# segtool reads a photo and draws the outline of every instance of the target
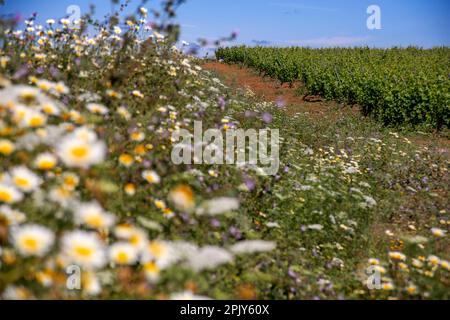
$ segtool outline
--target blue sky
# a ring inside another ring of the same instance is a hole
[[[364,45],[382,47],[414,45],[428,47],[445,45],[450,47],[450,0],[315,0],[189,0],[179,10],[177,20],[183,27],[182,39],[191,42],[201,37],[212,39],[229,34],[236,29],[240,32],[236,43],[274,45],[279,46],[301,45],[314,47],[331,46],[360,46]],[[82,12],[87,11],[90,3],[95,3],[98,17],[110,12],[110,0],[32,0],[6,0],[6,5],[0,8],[1,14],[18,13],[25,17],[33,12],[38,12],[41,21],[50,18],[58,18],[64,16],[69,5],[79,5]],[[369,30],[366,25],[366,21],[369,16],[366,12],[368,5],[377,4],[381,10],[382,30]],[[153,7],[158,1],[151,0],[146,7]],[[132,1],[132,8],[140,2]]]

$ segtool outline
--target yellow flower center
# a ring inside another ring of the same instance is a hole
[[[130,238],[129,240],[131,244],[135,246],[139,244],[140,243],[140,239],[141,239],[138,234],[133,234]]]
[[[53,114],[54,112],[54,107],[52,105],[48,104],[44,105],[42,109],[45,113],[49,114]]]
[[[30,181],[28,179],[21,177],[16,177],[14,180],[15,184],[20,187],[24,188],[29,186],[30,185]]]
[[[93,250],[90,248],[82,246],[76,246],[74,250],[76,254],[84,258],[88,258],[93,255]]]
[[[139,145],[135,147],[134,152],[139,155],[144,155],[146,153],[145,146],[143,145]]]
[[[72,187],[76,186],[77,184],[77,178],[73,176],[67,176],[66,178],[65,176],[64,182],[67,186]]]
[[[44,119],[40,116],[35,116],[30,119],[29,124],[32,127],[36,127],[40,126],[44,123]]]
[[[131,156],[127,154],[122,154],[124,155],[121,155],[119,159],[121,163],[125,165],[129,165],[133,162],[133,158]]]
[[[11,143],[5,142],[1,143],[0,144],[0,153],[5,154],[3,155],[8,155],[12,153],[14,149],[14,147]]]
[[[156,257],[160,257],[163,254],[164,250],[164,246],[157,242],[153,242],[149,245],[149,249],[152,254]]]
[[[52,160],[49,159],[45,160],[41,160],[38,165],[38,168],[43,170],[47,170],[51,169],[55,166],[55,162]]]
[[[38,247],[38,242],[35,238],[27,237],[26,237],[22,240],[22,244],[25,249],[29,251],[35,251]]]
[[[42,90],[45,91],[49,91],[50,89],[50,85],[47,83],[39,83],[38,87]]]
[[[12,202],[13,198],[11,193],[5,190],[0,190],[0,201],[2,201],[8,203]]]
[[[119,252],[116,257],[117,262],[121,264],[125,264],[129,261],[129,257],[127,253],[125,252]]]
[[[88,155],[89,151],[87,147],[85,146],[78,146],[73,148],[72,147],[71,154],[76,158],[80,158],[78,159],[84,158]]]
[[[86,218],[86,224],[87,224],[92,227],[97,228],[99,228],[103,226],[103,220],[101,216],[99,215],[92,215]]]
[[[144,265],[144,270],[149,273],[158,273],[160,270],[158,266],[153,262],[149,262]]]
[[[65,89],[63,85],[59,84],[58,83],[55,87],[55,90],[59,93],[64,93]]]

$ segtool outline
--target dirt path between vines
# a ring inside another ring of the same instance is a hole
[[[291,115],[301,112],[311,116],[314,120],[326,115],[331,115],[337,119],[341,116],[347,114],[359,114],[359,108],[356,106],[351,107],[332,101],[327,101],[318,96],[303,96],[298,94],[298,90],[301,86],[300,82],[291,87],[287,84],[281,86],[279,81],[266,77],[262,77],[255,71],[249,68],[212,61],[208,61],[201,66],[206,70],[212,71],[218,75],[226,85],[238,89],[250,89],[256,96],[265,101],[273,102],[283,105],[286,112]],[[436,146],[440,151],[448,154],[450,149],[450,139],[440,134],[436,134],[423,136],[419,135],[410,138],[413,142],[420,146]]]

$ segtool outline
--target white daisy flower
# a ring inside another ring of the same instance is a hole
[[[145,263],[143,266],[144,273],[146,278],[150,283],[154,283],[158,281],[160,276],[160,272],[161,270],[157,263],[156,263],[152,261]]]
[[[158,174],[154,171],[146,170],[142,172],[142,176],[148,183],[153,184],[157,184],[160,182],[160,178]]]
[[[90,202],[88,203],[79,203],[74,210],[74,218],[76,223],[79,224],[85,225],[91,228],[98,229],[105,229],[109,228],[114,224],[115,220],[115,216],[111,214],[106,212],[97,202]]]
[[[40,169],[41,170],[49,170],[53,169],[56,165],[58,160],[56,159],[58,158],[51,153],[47,152],[45,153],[39,154],[36,158],[34,163],[36,168]]]
[[[120,27],[116,26],[113,28],[113,32],[117,35],[120,35],[122,33],[122,29]]]
[[[151,262],[155,262],[158,267],[162,269],[166,268],[176,261],[178,258],[176,252],[169,243],[161,241],[154,240],[149,243],[143,252],[142,257],[142,261],[145,263]]]
[[[68,263],[73,263],[87,269],[101,268],[105,265],[106,261],[105,247],[96,233],[77,230],[64,235],[61,241],[62,243],[62,255],[67,259]]]
[[[63,83],[61,82],[59,82],[55,84],[52,89],[57,94],[68,94],[70,91],[68,87]]]
[[[14,152],[15,148],[15,146],[11,141],[4,139],[0,139],[0,154],[7,156]]]
[[[23,166],[19,166],[21,167],[16,167],[11,170],[11,179],[13,184],[23,192],[28,192],[35,191],[43,181],[37,175],[27,168]]]
[[[92,165],[100,163],[104,160],[106,152],[106,148],[105,144],[101,141],[89,141],[71,135],[62,139],[57,148],[57,153],[60,158],[66,165],[70,167],[87,168]]]
[[[109,255],[110,261],[116,264],[121,265],[130,265],[134,264],[137,260],[138,256],[138,249],[129,243],[123,242],[119,242],[112,245],[109,249]]]
[[[40,105],[40,110],[46,114],[54,116],[56,116],[60,114],[60,109],[55,103],[51,102],[45,102]]]
[[[133,90],[132,93],[132,95],[137,97],[140,98],[144,98],[144,95],[138,90]]]
[[[95,142],[97,139],[97,134],[92,130],[86,127],[79,127],[73,131],[71,135],[75,138],[78,139],[80,139],[86,142]]]
[[[26,256],[38,256],[40,257],[46,254],[50,249],[54,242],[55,237],[52,231],[45,227],[38,225],[25,225],[18,227],[14,228],[12,235],[12,242],[21,255]]]
[[[147,233],[143,230],[138,228],[134,228],[131,232],[130,236],[127,239],[131,245],[140,250],[144,249],[148,244],[148,240]]]
[[[170,191],[169,196],[170,201],[173,202],[177,209],[185,211],[189,211],[193,209],[195,206],[195,196],[193,191],[191,187],[187,185],[178,185]]]
[[[84,294],[91,296],[96,296],[100,294],[102,289],[100,281],[98,277],[92,272],[84,272],[82,275],[82,289]]]
[[[67,208],[73,204],[74,200],[74,196],[73,191],[64,187],[57,187],[55,188],[51,189],[49,193],[49,199],[54,202],[58,203],[61,207]]]
[[[21,119],[19,125],[24,128],[35,128],[44,126],[46,124],[47,118],[45,115],[38,111],[34,110],[26,109],[25,113]]]
[[[86,105],[86,110],[87,108],[90,112],[103,115],[107,114],[109,111],[109,110],[106,106],[96,103],[90,103]]]
[[[121,223],[123,224],[119,224],[114,227],[114,234],[117,238],[122,239],[129,239],[135,231],[135,227],[131,224],[127,223]]]
[[[0,183],[0,202],[3,202],[9,204],[15,203],[21,201],[23,198],[23,194],[13,186],[5,184]]]
[[[433,235],[434,236],[438,238],[445,237],[446,235],[446,231],[442,229],[438,228],[431,228],[431,232]]]
[[[48,80],[42,79],[37,81],[36,86],[43,91],[47,92],[51,90],[53,88],[54,84]]]

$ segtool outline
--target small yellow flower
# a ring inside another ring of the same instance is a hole
[[[41,110],[46,114],[51,115],[57,115],[61,112],[60,111],[56,105],[52,103],[48,102],[46,102],[41,106]]]
[[[413,295],[417,294],[418,291],[417,286],[416,286],[413,284],[409,284],[407,288],[406,289],[407,293],[411,295]]]
[[[131,116],[130,112],[124,107],[119,107],[117,110],[117,112],[120,116],[126,120],[130,120]]]
[[[450,271],[450,262],[445,260],[441,260],[441,264],[440,262],[441,267],[448,271]]]
[[[64,173],[62,177],[63,181],[64,187],[69,190],[73,190],[78,186],[79,182],[79,178],[75,173],[67,172],[65,173]]]
[[[381,274],[385,274],[387,272],[386,268],[383,268],[385,267],[379,265],[375,265],[374,267],[373,265],[374,270]]]
[[[395,288],[392,282],[386,282],[382,284],[382,289],[386,291],[390,291],[394,289]]]
[[[0,154],[2,154],[7,156],[13,153],[15,149],[15,146],[11,141],[3,139],[1,140],[0,141]]]
[[[145,134],[139,131],[135,131],[131,133],[130,138],[134,141],[135,141],[139,142],[144,140],[145,138]]]
[[[213,170],[209,170],[208,173],[211,177],[218,177],[218,173],[217,172]]]
[[[440,258],[434,255],[429,255],[427,259],[429,263],[430,264],[434,266],[435,266],[439,265],[441,261]]]
[[[169,208],[166,208],[162,209],[163,213],[166,218],[171,218],[175,215],[173,211],[174,210],[172,210]]]
[[[432,227],[431,232],[436,238],[440,238],[445,237],[446,233],[446,231],[442,229],[438,228],[433,228]]]
[[[42,90],[43,91],[47,92],[51,90],[53,86],[53,83],[47,80],[38,80],[36,84],[38,88]]]
[[[423,262],[418,259],[412,259],[412,265],[417,268],[422,268],[423,266]]]
[[[133,96],[143,99],[141,98],[144,98],[144,95],[138,90],[133,90],[132,93]]]
[[[43,153],[39,155],[38,155],[35,161],[35,165],[37,169],[44,170],[49,170],[53,169],[56,165],[57,163],[57,159],[53,154],[49,153]]]
[[[148,281],[153,282],[157,281],[159,278],[160,273],[160,269],[156,263],[152,261],[144,264],[144,269],[145,275]]]
[[[123,242],[119,242],[112,245],[109,250],[109,256],[111,261],[119,265],[131,265],[135,263],[137,259],[138,255],[138,250],[132,245],[128,243]]]
[[[65,94],[69,93],[69,88],[63,83],[61,82],[59,82],[54,85],[54,90],[59,94]]]
[[[165,202],[161,200],[155,199],[154,202],[155,206],[159,209],[162,210],[166,208],[166,206]]]
[[[154,171],[146,170],[142,173],[142,176],[148,183],[153,184],[157,184],[160,182],[160,178],[158,174]]]
[[[379,265],[380,263],[380,261],[378,259],[374,258],[370,258],[368,261],[370,265]]]
[[[127,183],[124,188],[125,193],[130,196],[133,196],[135,194],[136,190],[136,188],[134,184],[132,183]]]
[[[401,261],[398,265],[399,269],[404,271],[408,271],[408,268],[407,264],[406,264],[402,262]]]
[[[15,246],[20,253],[25,256],[42,256],[46,254],[50,249],[54,242],[54,235],[52,231],[45,227],[38,225],[25,225],[27,226],[22,226],[14,232],[13,237],[13,242]]]
[[[1,58],[0,56],[0,66],[3,68],[5,68],[7,64],[10,60],[10,58],[6,56],[2,56]]]
[[[394,252],[389,252],[389,257],[391,260],[400,261],[404,261],[406,260],[406,256],[402,253],[397,251],[392,251]]]
[[[122,94],[120,94],[120,93],[110,89],[106,91],[106,94],[111,98],[117,99],[121,99],[122,98]]]
[[[141,144],[137,145],[134,149],[134,153],[138,155],[142,156],[146,154],[146,147],[144,145]]]
[[[193,191],[190,186],[186,185],[178,185],[170,191],[169,195],[169,199],[173,202],[178,209],[183,210],[189,211],[193,209],[195,205],[195,196]]]
[[[126,167],[130,167],[133,164],[134,160],[132,156],[124,153],[119,156],[119,160],[120,164],[121,164]]]

